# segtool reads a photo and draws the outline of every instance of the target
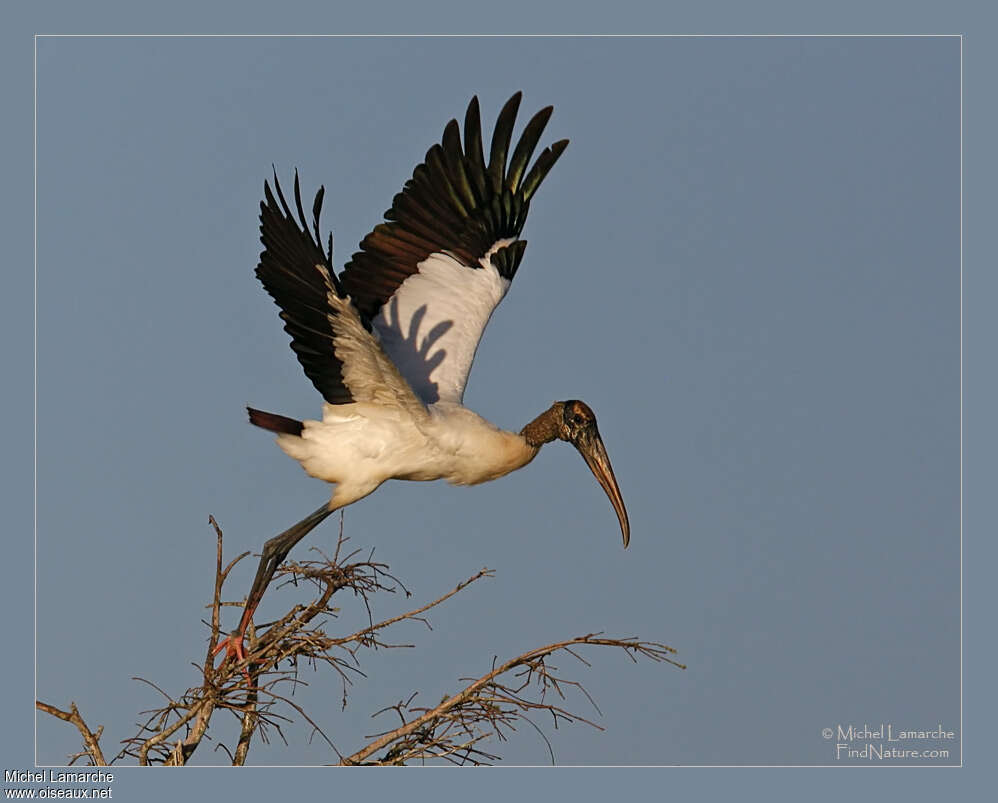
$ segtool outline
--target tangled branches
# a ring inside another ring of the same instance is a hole
[[[550,715],[556,728],[561,723],[581,722],[602,730],[599,725],[561,706],[566,699],[563,688],[573,687],[587,698],[598,712],[598,708],[580,683],[559,677],[547,659],[559,652],[565,652],[585,665],[590,665],[572,648],[582,646],[615,647],[626,651],[633,660],[643,657],[685,668],[671,658],[675,651],[665,645],[633,639],[609,639],[590,634],[532,650],[493,668],[491,672],[479,678],[461,678],[468,686],[431,709],[410,706],[415,695],[407,701],[383,710],[394,710],[402,720],[402,726],[380,735],[377,739],[344,760],[340,764],[401,764],[435,758],[462,764],[481,764],[501,758],[478,748],[479,743],[494,736],[502,742],[521,720],[530,721],[526,715],[540,711]],[[387,749],[379,760],[365,761],[368,757],[382,749]],[[559,703],[547,702],[549,691],[557,696]],[[500,680],[510,674],[514,681]]]
[[[591,634],[540,647],[499,664],[493,661],[490,671],[480,676],[461,678],[462,689],[431,707],[413,705],[418,693],[377,713],[394,713],[400,723],[353,752],[343,755],[309,713],[291,698],[303,662],[314,670],[326,667],[340,679],[342,705],[346,707],[349,688],[361,674],[361,650],[405,646],[389,642],[386,631],[407,619],[427,623],[422,615],[493,572],[484,568],[441,597],[407,612],[375,622],[371,601],[378,592],[408,592],[383,563],[357,559],[358,553],[342,554],[346,541],[341,530],[335,553],[317,560],[286,563],[279,572],[288,582],[312,584],[315,596],[308,604],[295,606],[258,636],[251,628],[245,663],[225,662],[216,669],[211,658],[220,639],[220,611],[222,603],[222,588],[233,567],[249,553],[243,553],[223,567],[222,531],[212,517],[217,543],[215,580],[209,627],[210,635],[199,683],[175,699],[154,684],[141,678],[165,698],[165,704],[146,713],[136,735],[123,741],[123,748],[111,763],[130,757],[140,765],[162,764],[176,766],[188,763],[207,735],[213,715],[220,710],[230,712],[238,721],[238,735],[232,749],[219,743],[233,765],[245,764],[254,736],[267,743],[275,733],[286,742],[281,728],[298,717],[307,722],[344,765],[401,764],[430,761],[480,765],[501,759],[484,748],[488,742],[505,740],[524,721],[541,731],[530,717],[538,713],[551,717],[552,726],[580,722],[600,729],[597,724],[569,709],[566,690],[582,696],[600,713],[595,703],[579,682],[562,676],[552,660],[560,653],[589,666],[579,651],[599,646],[623,650],[634,660],[644,658],[685,668],[673,659],[674,650],[663,644],[633,639],[614,639]],[[83,736],[84,750],[70,758],[71,764],[85,756],[93,766],[107,765],[99,744],[103,728],[91,732],[73,703],[69,712],[39,701],[37,708],[74,724]],[[364,606],[368,625],[343,636],[329,633],[338,611],[330,605],[334,595],[348,591]],[[250,675],[252,683],[244,682],[244,671]]]

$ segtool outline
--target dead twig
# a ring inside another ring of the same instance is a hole
[[[68,712],[41,701],[36,701],[36,708],[46,713],[73,724],[81,734],[85,748],[85,755],[88,755],[93,766],[108,766],[100,746],[99,741],[103,733],[103,726],[98,727],[96,732],[91,731],[82,718],[75,703],[72,701]]]

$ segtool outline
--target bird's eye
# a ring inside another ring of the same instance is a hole
[[[579,413],[575,413],[572,417],[573,423],[577,425],[581,425],[585,423],[585,417]]]

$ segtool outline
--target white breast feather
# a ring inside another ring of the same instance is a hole
[[[383,348],[416,394],[427,404],[443,401],[461,402],[467,380],[479,341],[493,311],[505,295],[510,283],[500,275],[487,257],[481,260],[482,268],[469,268],[448,254],[434,253],[418,265],[419,272],[407,278],[380,311],[373,323]],[[501,240],[492,250],[510,242]]]

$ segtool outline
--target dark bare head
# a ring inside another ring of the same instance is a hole
[[[578,400],[556,402],[552,407],[525,427],[522,433],[530,444],[538,447],[544,443],[557,439],[573,444],[582,456],[607,495],[618,517],[622,533],[624,548],[629,545],[629,522],[625,506],[608,456],[599,433],[595,415],[589,406]]]

